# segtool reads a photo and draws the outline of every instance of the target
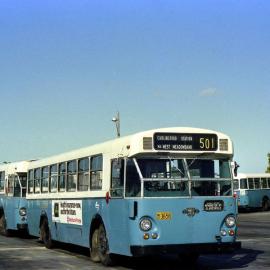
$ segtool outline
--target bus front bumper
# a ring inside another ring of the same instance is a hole
[[[228,243],[214,243],[192,244],[184,244],[162,245],[158,245],[154,246],[150,245],[146,246],[132,246],[130,247],[132,255],[136,257],[148,255],[159,254],[170,254],[193,253],[204,254],[227,253],[232,252],[241,248],[241,242],[237,241],[238,242]]]

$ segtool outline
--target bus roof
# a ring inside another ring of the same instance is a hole
[[[114,139],[103,143],[97,144],[91,146],[85,147],[38,160],[31,163],[29,168],[41,167],[46,165],[79,158],[101,154],[111,154],[112,157],[132,157],[141,154],[167,153],[174,153],[175,155],[179,155],[183,154],[192,156],[193,155],[200,155],[203,151],[172,151],[158,150],[154,149],[153,144],[153,137],[155,133],[173,134],[177,133],[184,134],[213,134],[217,135],[218,141],[220,147],[220,140],[227,140],[227,150],[222,150],[218,147],[216,151],[207,151],[211,154],[227,156],[233,156],[233,146],[231,141],[229,137],[222,133],[211,130],[205,129],[186,127],[172,127],[170,128],[164,128],[156,129],[140,132],[127,136]]]
[[[30,161],[26,161],[8,162],[0,164],[0,171],[4,171],[9,174],[12,174],[16,172],[27,172],[29,165],[32,161],[33,160],[28,160]]]
[[[235,179],[248,178],[270,178],[270,173],[239,173],[238,173],[236,178],[235,176]]]

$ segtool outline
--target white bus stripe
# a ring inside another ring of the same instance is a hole
[[[47,249],[44,247],[13,247],[15,248],[9,247],[11,248],[6,247],[4,248],[0,248],[1,253],[2,251],[6,251],[21,250],[38,250]]]

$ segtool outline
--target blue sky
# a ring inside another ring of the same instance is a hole
[[[46,156],[97,143],[115,137],[115,130],[111,119],[118,110],[121,115],[121,135],[154,128],[174,126],[189,126],[207,128],[224,132],[231,136],[234,142],[236,159],[242,172],[263,172],[266,168],[267,160],[266,156],[270,149],[270,75],[270,1],[220,0],[189,1],[129,0],[115,1],[89,0],[53,0],[39,1],[0,0],[0,91],[1,95],[0,118],[0,161],[22,160]]]

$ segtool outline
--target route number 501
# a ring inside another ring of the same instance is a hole
[[[214,138],[208,139],[210,138],[200,138],[200,148],[203,149],[214,149],[215,147],[215,142]]]

